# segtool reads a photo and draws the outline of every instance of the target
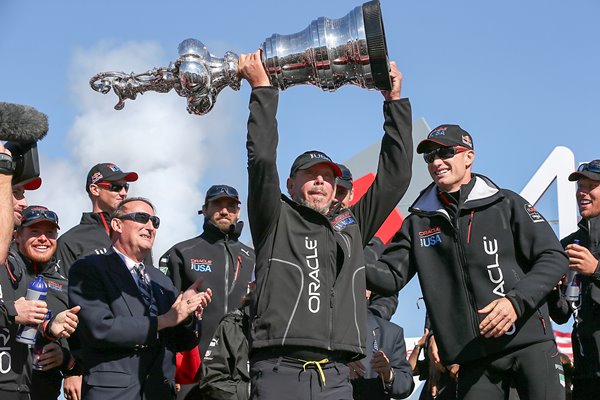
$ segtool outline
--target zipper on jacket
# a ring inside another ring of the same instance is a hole
[[[331,288],[330,293],[330,307],[329,316],[330,314],[329,323],[329,336],[328,351],[332,351],[332,345],[333,319],[334,299],[334,293],[335,293],[333,288]]]
[[[472,284],[466,267],[467,263],[463,247],[460,240],[461,236],[460,234],[460,230],[457,222],[456,226],[452,223],[455,233],[455,245],[458,251],[459,259],[459,263],[463,277],[466,288],[466,296],[468,301],[471,305],[471,315],[473,323],[472,322],[471,328],[473,329],[474,337],[479,337],[479,332],[478,316],[476,310],[478,309],[472,293]],[[457,210],[457,215],[459,215],[459,210]]]
[[[228,235],[225,235],[224,242],[223,241],[224,250],[225,268],[224,291],[224,315],[228,313],[229,285],[229,252],[227,246]]]
[[[542,326],[544,334],[547,334],[547,327],[545,319],[544,320],[543,315],[539,308],[537,310],[538,317]]]

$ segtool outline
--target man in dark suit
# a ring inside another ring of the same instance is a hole
[[[82,344],[81,356],[84,373],[83,398],[92,400],[165,399],[174,398],[175,352],[192,349],[197,343],[197,318],[210,301],[212,293],[208,288],[206,292],[197,292],[199,280],[183,293],[179,293],[168,278],[152,266],[143,266],[143,260],[151,250],[160,221],[156,215],[154,207],[149,200],[141,198],[128,198],[119,204],[111,221],[113,248],[108,254],[90,256],[75,262],[69,274],[69,299],[71,304],[81,305],[79,338]]]
[[[348,364],[350,371],[350,377],[353,388],[353,400],[360,400],[367,399],[372,400],[387,400],[393,398],[403,399],[409,396],[414,388],[412,369],[406,357],[406,348],[402,327],[373,314],[372,310],[368,308],[367,321],[368,328],[367,339],[367,357],[359,361],[355,361]],[[371,292],[367,290],[366,296],[368,300],[371,296]]]

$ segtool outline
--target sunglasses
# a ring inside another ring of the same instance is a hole
[[[160,218],[156,216],[152,216],[147,213],[143,212],[135,212],[133,213],[125,214],[116,218],[123,220],[131,220],[141,224],[146,224],[150,220],[154,228],[158,229],[160,225]]]
[[[206,197],[209,198],[213,197],[219,194],[223,193],[230,197],[234,197],[238,199],[239,195],[236,189],[232,187],[224,185],[220,185],[222,186],[214,186],[209,189],[206,194]]]
[[[22,218],[22,223],[38,220],[43,220],[50,221],[57,225],[58,225],[59,221],[58,216],[55,212],[49,210],[39,209],[34,209],[26,211],[22,214],[23,220]]]
[[[115,192],[119,192],[124,189],[127,191],[129,190],[129,183],[122,183],[124,184],[105,182],[98,182],[97,185],[110,191]]]
[[[577,170],[578,172],[582,172],[589,171],[595,173],[600,173],[600,163],[595,162],[591,162],[589,163],[584,163],[579,166]]]
[[[426,163],[428,164],[432,163],[435,159],[437,157],[443,160],[449,159],[455,156],[455,155],[470,150],[466,148],[461,146],[453,146],[449,147],[440,147],[433,150],[429,152],[424,153],[423,157]]]

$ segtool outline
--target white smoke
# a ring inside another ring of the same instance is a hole
[[[92,210],[85,188],[85,178],[90,167],[99,162],[113,162],[126,171],[137,171],[140,180],[131,184],[129,196],[143,196],[153,201],[161,218],[161,225],[154,248],[155,260],[174,243],[197,235],[202,221],[196,211],[202,206],[205,187],[201,188],[202,181],[209,168],[222,165],[228,149],[222,144],[235,143],[234,155],[240,154],[236,149],[244,146],[244,135],[247,112],[239,98],[222,95],[211,113],[201,117],[188,114],[186,110],[186,99],[177,95],[174,90],[166,94],[151,92],[141,95],[134,101],[127,100],[122,111],[113,110],[118,98],[111,92],[105,96],[95,92],[89,86],[89,78],[101,71],[143,72],[157,66],[167,66],[170,60],[165,60],[160,45],[149,42],[132,42],[116,46],[102,44],[90,49],[77,51],[72,61],[70,95],[78,113],[68,133],[69,159],[50,159],[40,152],[43,185],[40,190],[28,193],[30,203],[44,204],[59,213],[63,233],[78,223],[82,212]],[[222,180],[237,184],[245,179],[244,160],[233,156],[227,163],[227,178]]]

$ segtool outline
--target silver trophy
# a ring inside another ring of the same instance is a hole
[[[272,85],[282,90],[298,84],[311,84],[327,91],[333,91],[346,84],[352,84],[369,89],[390,90],[391,86],[386,42],[379,0],[373,0],[355,8],[342,19],[317,18],[303,31],[289,35],[274,34],[261,44],[262,61]],[[167,67],[155,68],[140,74],[115,72],[100,73],[91,78],[90,84],[93,89],[104,94],[113,89],[119,100],[114,109],[121,110],[126,99],[134,100],[137,95],[149,91],[166,93],[174,88],[179,95],[187,98],[189,114],[204,115],[212,109],[221,90],[228,85],[234,90],[240,90],[241,79],[238,74],[238,55],[227,51],[222,59],[213,56],[202,42],[195,39],[185,39],[178,47],[179,58]]]

